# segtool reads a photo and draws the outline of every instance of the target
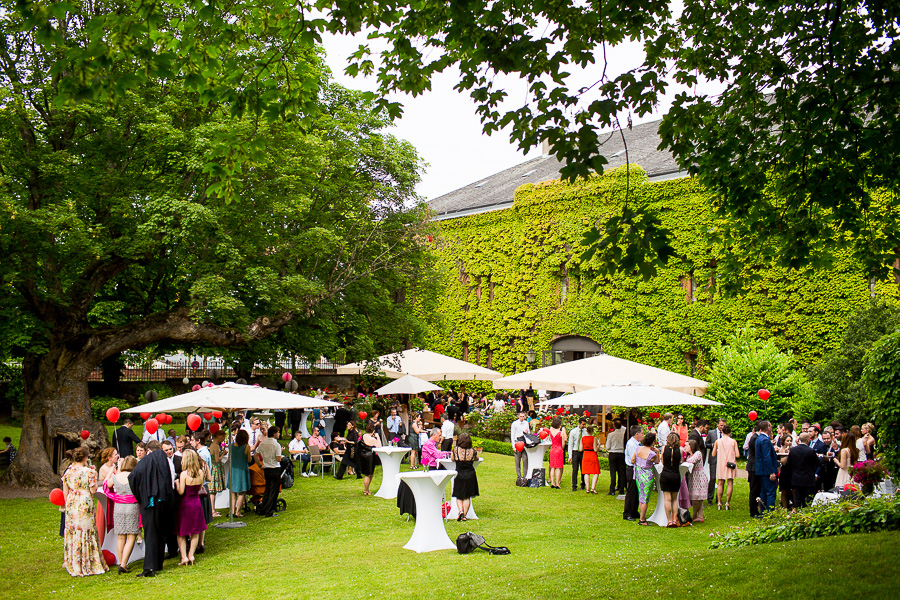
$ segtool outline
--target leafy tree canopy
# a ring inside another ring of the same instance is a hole
[[[772,340],[760,340],[753,328],[745,327],[729,337],[725,344],[721,344],[713,350],[713,363],[708,376],[710,385],[706,397],[724,404],[712,410],[714,417],[725,417],[732,428],[736,439],[741,439],[752,425],[748,417],[749,411],[757,411],[758,420],[767,420],[775,424],[785,422],[792,413],[791,407],[795,403],[809,398],[813,392],[812,386],[802,371],[798,369],[791,354],[779,350]],[[758,397],[759,389],[768,389],[771,395],[765,402]]]
[[[826,356],[821,363],[810,368],[810,376],[814,382],[817,399],[815,409],[810,413],[801,416],[818,420],[837,420],[846,424],[861,424],[872,419],[871,394],[863,376],[867,351],[885,335],[894,331],[900,324],[900,314],[895,303],[889,303],[883,300],[872,300],[869,306],[858,311],[850,317],[843,335],[840,347]]]
[[[21,452],[9,473],[25,485],[50,485],[54,480],[48,454],[56,440],[86,428],[105,439],[105,430],[90,420],[86,378],[93,366],[128,349],[181,346],[243,349],[256,356],[279,352],[296,339],[304,340],[300,348],[315,357],[352,339],[366,352],[386,329],[385,344],[420,335],[413,308],[399,293],[430,271],[423,237],[429,225],[414,193],[421,164],[412,146],[382,132],[391,121],[364,95],[332,84],[315,48],[303,44],[281,44],[278,66],[263,77],[272,91],[302,84],[306,101],[293,112],[282,109],[278,118],[257,119],[251,110],[234,111],[233,99],[218,101],[184,79],[151,71],[101,99],[89,94],[76,103],[66,101],[83,51],[94,52],[99,34],[92,19],[117,19],[116,5],[52,5],[57,33],[23,28],[14,11],[0,13],[0,250],[0,315],[15,326],[0,330],[0,354],[24,357],[25,403]],[[248,69],[278,44],[262,34],[240,42],[237,53]],[[131,46],[132,62],[110,63],[108,75],[121,84],[125,72],[137,73],[139,52]],[[191,33],[194,40],[217,40],[221,32]],[[177,30],[173,12],[163,27]],[[281,338],[266,339],[290,324]]]
[[[896,331],[882,337],[870,350],[866,358],[865,378],[872,393],[872,402],[874,422],[877,428],[878,452],[884,456],[891,471],[895,472],[900,466],[900,331]]]
[[[383,98],[393,90],[417,95],[429,89],[433,75],[454,66],[460,70],[459,90],[471,94],[488,134],[508,126],[511,138],[525,149],[548,141],[554,153],[566,162],[564,177],[584,176],[605,166],[602,143],[626,117],[649,115],[672,90],[677,95],[661,127],[663,147],[672,151],[680,165],[721,195],[721,241],[736,257],[745,252],[766,252],[788,267],[826,262],[835,243],[850,246],[872,275],[885,275],[897,260],[900,234],[894,199],[900,171],[900,43],[900,8],[891,0],[780,0],[720,2],[685,0],[679,14],[667,0],[641,0],[625,3],[591,1],[578,3],[507,0],[453,2],[358,0],[236,1],[216,6],[200,0],[151,3],[123,0],[105,3],[111,10],[96,10],[97,3],[4,0],[4,7],[45,45],[65,44],[65,22],[81,19],[88,33],[83,42],[56,54],[49,68],[61,76],[62,99],[116,96],[152,77],[178,78],[205,98],[216,98],[238,113],[248,111],[261,117],[303,116],[315,96],[306,67],[280,59],[300,46],[318,42],[322,31],[353,33],[367,30],[380,46],[374,50],[363,44],[347,66],[350,73],[378,74],[383,105],[396,117],[402,107]],[[637,265],[664,262],[672,253],[667,233],[654,217],[623,207],[622,214],[589,231],[585,239],[615,269],[630,271]],[[607,49],[632,40],[644,44],[644,63],[623,73],[611,73],[605,59]],[[528,97],[520,106],[497,82],[496,75],[518,76],[528,84]],[[569,73],[583,68],[594,82],[572,88]]]

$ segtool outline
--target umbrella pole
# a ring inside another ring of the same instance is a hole
[[[241,521],[234,521],[234,517],[233,494],[232,490],[233,486],[233,462],[232,449],[231,424],[233,420],[233,413],[228,413],[229,417],[227,427],[228,432],[227,439],[229,455],[229,484],[228,488],[229,496],[229,522],[219,523],[214,526],[217,528],[228,529],[246,527],[245,523]]]

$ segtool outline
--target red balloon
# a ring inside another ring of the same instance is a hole
[[[118,408],[114,407],[110,407],[106,412],[106,416],[109,421],[113,423],[117,422],[119,418],[120,412]]]
[[[212,413],[215,418],[218,419],[222,417],[222,411],[213,411]]]
[[[197,391],[201,389],[201,387],[199,384],[196,384],[192,387],[192,391]]]
[[[144,428],[151,434],[155,434],[159,427],[159,422],[155,419],[151,418],[145,422]]]
[[[211,387],[215,387],[215,384],[210,382],[211,383],[207,383],[206,387],[211,388]]]
[[[203,418],[208,421],[212,420],[213,416],[211,412],[207,412],[203,414]]]
[[[201,420],[199,415],[194,414],[190,414],[187,418],[187,426],[191,431],[195,431],[199,428],[201,424]]]
[[[90,437],[90,432],[87,430],[82,430],[80,433],[81,438],[84,440],[88,439],[89,435]]]
[[[525,446],[524,442],[520,441],[519,441],[515,443],[515,447],[516,451],[520,452],[524,451]]]
[[[117,559],[115,555],[111,551],[107,550],[102,550],[103,556],[108,566],[112,567],[117,563]]]
[[[166,414],[164,413],[158,413],[154,418],[156,419],[159,425],[165,425],[166,423]]]
[[[146,420],[150,418],[151,413],[147,412],[144,412],[140,413],[141,418],[146,421]]]
[[[358,414],[360,420],[365,420],[367,416],[367,413],[364,411],[360,411]]]
[[[757,415],[758,416],[756,411],[751,411],[748,413],[748,417],[751,421],[755,421],[757,419]]]
[[[55,505],[61,507],[65,505],[65,500],[63,492],[61,488],[55,488],[50,492],[49,497],[50,502]]]
[[[166,424],[171,424],[173,420],[173,416],[169,414],[166,414]]]
[[[539,436],[541,440],[545,439],[549,436],[549,432],[543,429],[539,432]]]
[[[292,380],[292,375],[290,374],[292,373],[286,372],[282,375],[282,378],[284,382],[288,382]]]
[[[765,389],[760,389],[758,392],[758,396],[762,401],[766,401],[770,396],[771,394],[769,390]]]
[[[220,430],[220,426],[216,423],[212,423],[209,428],[210,434],[213,435],[219,431]]]

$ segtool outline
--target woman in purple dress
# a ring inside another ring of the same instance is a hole
[[[183,454],[182,461],[182,471],[177,482],[177,492],[183,496],[178,508],[176,527],[176,532],[182,560],[178,565],[193,565],[200,533],[206,530],[207,526],[199,494],[203,486],[204,473],[200,457],[194,450],[186,449]],[[188,550],[187,541],[190,537],[190,545]]]

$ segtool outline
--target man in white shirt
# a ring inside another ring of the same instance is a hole
[[[580,443],[583,436],[586,425],[586,418],[579,418],[578,427],[568,434],[568,454],[572,469],[572,487],[573,491],[578,491],[579,471],[581,465],[582,453],[580,449]],[[581,489],[585,490],[585,482],[583,472],[580,477]]]
[[[451,451],[452,449],[453,440],[455,429],[455,424],[445,413],[441,418],[442,422],[441,431],[443,439],[441,443],[441,451]]]
[[[634,475],[634,467],[633,460],[640,446],[644,436],[643,429],[640,425],[633,425],[630,430],[631,436],[626,444],[625,452],[626,472],[627,488],[623,513],[623,519],[631,521],[635,521],[639,519],[638,503],[639,499],[637,487]]]
[[[614,423],[615,431],[611,432],[607,437],[605,445],[608,455],[611,481],[608,495],[625,494],[626,479],[625,450],[625,427],[620,419],[615,419]]]
[[[248,445],[251,451],[251,455],[255,453],[259,444],[265,437],[263,433],[260,429],[261,425],[259,418],[255,417],[250,418],[252,419],[246,420],[242,428],[248,432],[249,438]],[[247,425],[246,430],[244,426]]]
[[[498,393],[493,402],[493,411],[498,412],[504,410],[506,403]]]
[[[299,430],[294,432],[294,437],[289,444],[289,450],[290,458],[295,461],[301,461],[301,475],[304,477],[309,477],[310,456],[307,448],[302,439],[302,434]]]
[[[397,414],[397,408],[390,408],[390,414],[387,419],[386,423],[389,439],[399,436],[399,429],[403,419]]]
[[[280,431],[277,427],[273,426],[268,429],[266,438],[261,441],[257,449],[256,460],[263,469],[266,483],[265,492],[259,508],[262,517],[271,517],[275,515],[275,507],[278,496],[282,470],[280,463],[282,448],[278,440],[280,436]]]
[[[657,428],[657,438],[661,446],[665,447],[665,441],[671,431],[671,421],[673,417],[673,414],[668,412],[663,415],[663,419]]]
[[[156,441],[162,443],[166,438],[165,434],[161,428],[157,428],[156,432],[151,434],[145,427],[142,437],[142,441],[145,445],[151,441]]]
[[[520,452],[515,447],[516,441],[524,441],[524,433],[530,433],[529,424],[525,421],[526,416],[525,412],[519,412],[517,416],[517,420],[512,423],[511,428],[511,443],[513,447],[514,453],[517,478],[525,477],[531,474],[523,475],[523,471],[527,468],[527,458],[524,450]]]

